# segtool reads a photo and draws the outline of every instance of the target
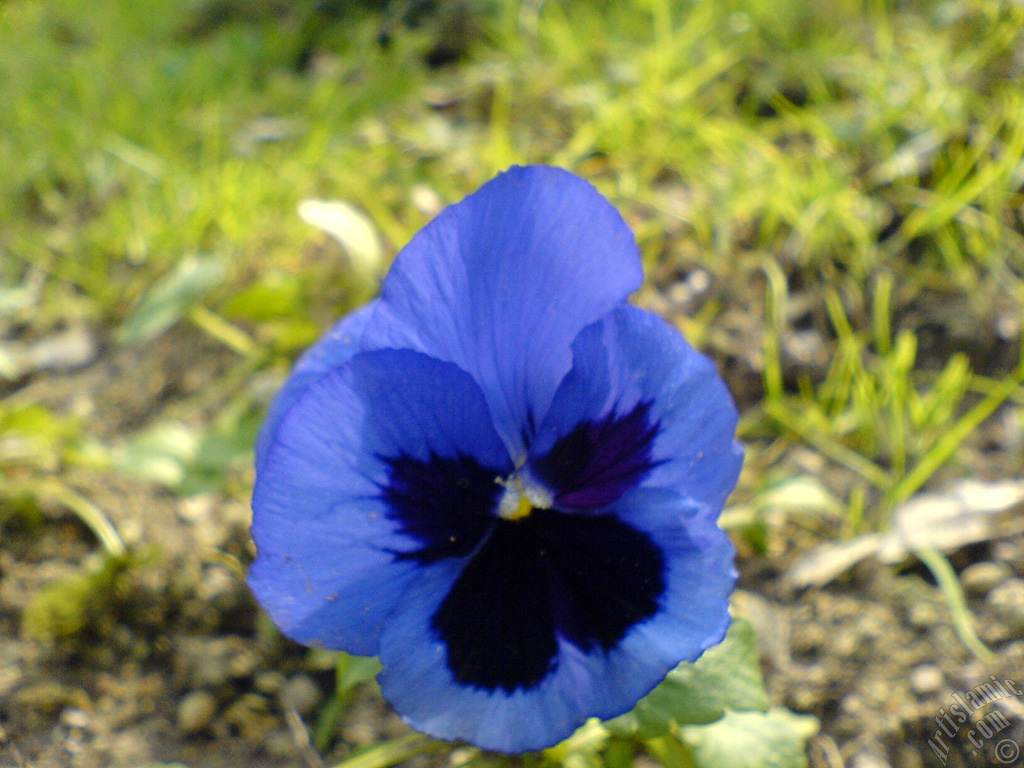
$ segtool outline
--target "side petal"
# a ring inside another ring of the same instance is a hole
[[[589,717],[610,718],[628,711],[681,661],[695,659],[707,648],[721,640],[729,623],[728,597],[735,583],[732,546],[706,507],[665,491],[635,491],[622,498],[615,512],[656,543],[664,559],[663,572],[665,583],[655,614],[636,624],[611,647],[582,644],[560,632],[556,637],[557,652],[547,674],[527,686],[475,685],[460,683],[450,667],[449,648],[434,629],[435,619],[464,572],[456,560],[437,564],[408,591],[381,636],[381,660],[384,667],[379,679],[385,696],[401,716],[415,728],[442,739],[467,741],[488,750],[519,752],[545,748],[565,739]],[[506,641],[511,652],[522,639],[509,636]],[[557,599],[550,606],[557,613]]]
[[[419,553],[440,548],[442,557],[457,537],[466,538],[454,552],[459,552],[487,533],[480,520],[489,520],[502,489],[493,480],[512,469],[506,450],[490,424],[487,408],[476,382],[454,366],[405,349],[356,354],[347,363],[309,383],[280,420],[257,474],[252,533],[259,552],[249,578],[253,592],[285,634],[299,642],[375,655],[380,627],[420,567]],[[440,468],[439,479],[426,470]],[[454,513],[446,502],[457,501]]]
[[[623,302],[642,282],[642,270],[635,240],[617,210],[587,182],[561,169],[537,166],[511,168],[462,201],[446,209],[414,237],[397,257],[384,285],[380,307],[364,333],[366,348],[410,348],[455,364],[472,375],[484,391],[496,427],[514,459],[522,458],[526,441],[547,410],[558,384],[572,366],[571,343],[580,330]]]
[[[378,302],[375,300],[339,320],[330,330],[300,357],[284,385],[274,398],[257,440],[256,447],[256,467],[258,472],[283,417],[310,383],[329,371],[341,366],[361,349],[359,342],[368,320]]]
[[[347,651],[358,655],[375,656],[379,651],[379,635],[390,611],[416,577],[416,565],[410,561],[397,561],[392,553],[373,547],[340,543],[326,532],[321,536],[304,535],[293,555],[264,543],[248,575],[249,587],[283,633],[297,642],[313,647]]]
[[[549,490],[556,507],[585,510],[604,508],[635,487],[672,489],[720,511],[738,478],[744,453],[734,438],[738,416],[730,395],[709,359],[695,351],[676,330],[656,315],[625,305],[582,331],[573,345],[574,367],[562,383],[531,448],[529,468],[533,477]]]

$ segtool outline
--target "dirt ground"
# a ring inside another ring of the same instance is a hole
[[[252,557],[246,500],[223,493],[182,499],[157,485],[84,469],[64,473],[64,481],[103,509],[137,554],[137,562],[117,573],[79,632],[54,640],[31,639],[23,627],[23,614],[41,587],[87,571],[100,549],[89,529],[60,504],[47,505],[36,515],[8,508],[0,520],[0,766],[24,768],[141,768],[152,762],[179,762],[189,768],[318,766],[318,759],[304,742],[335,680],[331,661],[281,639],[259,614],[243,580]],[[759,554],[740,543],[740,588],[735,609],[752,620],[758,631],[771,702],[819,717],[822,732],[810,742],[810,763],[817,768],[1022,765],[1004,742],[1024,743],[1024,696],[1006,696],[975,716],[1001,711],[1009,725],[971,741],[965,724],[937,745],[938,719],[971,690],[994,679],[1024,681],[1024,534],[964,546],[951,554],[981,638],[996,654],[992,662],[975,661],[951,628],[949,608],[927,569],[912,562],[886,567],[869,558],[821,588],[794,589],[784,577],[796,556],[829,539],[829,531],[784,520],[772,534],[773,547]],[[85,368],[17,383],[56,411],[86,404],[97,437],[111,440],[167,414],[230,363],[227,354],[192,329],[178,328],[141,351],[108,346]],[[342,720],[337,744],[321,759],[330,766],[357,747],[407,732],[369,685],[360,690]]]

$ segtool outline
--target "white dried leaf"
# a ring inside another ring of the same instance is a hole
[[[303,221],[327,234],[342,245],[350,259],[354,270],[365,277],[378,273],[381,264],[383,248],[380,238],[374,225],[367,216],[351,205],[342,201],[329,201],[308,199],[301,202],[298,207],[298,214]]]
[[[888,565],[902,562],[918,550],[933,549],[949,552],[971,544],[1005,537],[1024,531],[1024,481],[1004,481],[989,483],[963,479],[942,492],[918,494],[894,512],[893,525],[888,531],[870,534],[845,542],[823,544],[802,555],[787,572],[786,579],[792,586],[800,588],[827,584],[861,560],[872,555]]]

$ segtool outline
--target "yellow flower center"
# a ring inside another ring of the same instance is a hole
[[[520,495],[515,510],[509,514],[505,515],[506,519],[513,520],[517,520],[525,517],[529,515],[533,508],[533,506],[529,499],[524,495]]]
[[[496,482],[506,488],[499,504],[498,513],[503,519],[512,520],[519,520],[528,516],[533,509],[543,509],[550,508],[552,501],[549,492],[529,482],[525,483],[518,471],[506,479],[496,478]]]

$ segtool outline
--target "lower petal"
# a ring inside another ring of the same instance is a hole
[[[443,740],[463,740],[488,750],[515,752],[538,750],[554,744],[568,736],[584,720],[579,703],[555,693],[555,674],[549,674],[532,688],[509,691],[502,688],[491,690],[459,683],[447,664],[448,648],[431,629],[432,619],[461,573],[461,564],[450,560],[435,564],[410,588],[382,634],[380,656],[383,670],[378,677],[384,696],[407,723],[418,730]]]
[[[581,642],[557,616],[557,599],[549,602],[550,618],[542,613],[530,591],[551,589],[513,571],[504,590],[518,583],[523,595],[520,602],[533,605],[532,616],[516,614],[509,622],[503,618],[505,606],[485,589],[478,595],[481,602],[462,618],[469,624],[484,627],[490,646],[509,649],[511,663],[525,640],[550,637],[551,627],[561,625],[555,633],[555,647],[543,674],[533,676],[523,685],[500,684],[506,669],[500,656],[490,655],[492,678],[473,667],[475,682],[453,668],[451,641],[461,637],[439,634],[437,624],[472,565],[449,561],[431,567],[430,575],[411,586],[382,634],[380,680],[385,697],[413,727],[442,739],[465,740],[487,749],[508,752],[542,749],[563,740],[589,717],[610,718],[628,711],[681,661],[691,661],[722,638],[729,620],[728,599],[735,582],[732,545],[707,508],[677,494],[655,491],[635,491],[622,498],[615,508],[615,516],[656,544],[663,561],[664,588],[659,590],[654,613],[608,636],[613,642]],[[584,601],[591,608],[603,599],[615,599],[616,589],[595,579]],[[511,545],[504,554],[511,564],[524,555]],[[580,582],[571,587],[575,593],[589,585]],[[562,561],[572,569],[571,558]]]

